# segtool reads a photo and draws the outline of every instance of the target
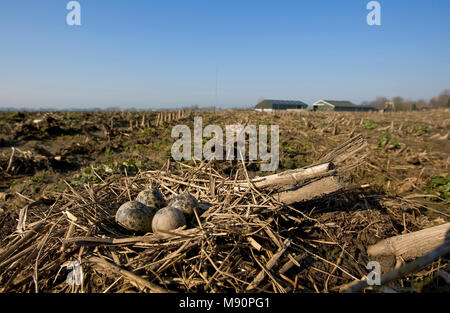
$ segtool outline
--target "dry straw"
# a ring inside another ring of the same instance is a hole
[[[326,183],[315,196],[288,202],[301,202],[294,205],[283,203],[280,193],[301,189],[330,177],[342,180],[343,176],[364,161],[364,157],[356,156],[363,151],[366,144],[362,136],[356,136],[321,159],[310,167],[328,164],[325,171],[312,172],[304,169],[283,173],[293,177],[294,181],[257,186],[258,179],[250,181],[245,162],[238,163],[233,177],[225,176],[216,169],[213,162],[196,162],[193,166],[181,163],[167,163],[163,170],[142,172],[133,177],[110,176],[99,184],[74,187],[67,183],[67,192],[57,194],[51,199],[41,199],[28,205],[20,222],[20,230],[4,236],[0,246],[0,291],[5,292],[281,292],[320,292],[337,291],[339,286],[356,280],[364,275],[365,259],[351,254],[341,236],[362,229],[374,233],[384,230],[385,234],[394,233],[391,218],[412,205],[399,199],[370,194],[360,187],[343,184],[343,188],[328,190]],[[161,190],[167,198],[183,192],[194,194],[201,204],[188,228],[175,230],[165,234],[131,234],[114,222],[115,212],[121,204],[136,196],[138,192],[150,186]],[[315,211],[368,206],[374,201],[391,212],[384,215],[371,213],[372,219],[363,211],[353,210],[347,217],[330,222],[316,217]],[[68,285],[66,279],[69,272],[66,266],[72,261],[78,262],[84,271],[82,285]],[[329,254],[332,248],[340,251],[336,256]],[[319,238],[313,234],[320,233]]]

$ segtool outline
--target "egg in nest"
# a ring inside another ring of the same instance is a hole
[[[115,219],[118,224],[131,231],[142,232],[144,233],[152,231],[152,224],[153,218],[157,210],[158,209],[152,206],[147,206],[141,202],[135,201],[128,201],[120,206],[120,207],[116,213]]]
[[[199,205],[197,199],[191,195],[187,193],[183,193],[185,194],[180,194],[171,198],[168,203],[167,207],[175,207],[179,209],[185,214],[188,216],[190,216],[194,215],[194,209],[198,209]]]
[[[186,219],[182,211],[175,207],[166,207],[159,210],[155,213],[152,223],[152,229],[155,234],[161,231],[168,231],[173,230],[186,225]]]
[[[163,196],[159,190],[155,189],[145,189],[147,190],[143,190],[136,196],[136,201],[140,202],[147,206],[150,206],[155,207],[158,209],[166,206],[166,202]]]

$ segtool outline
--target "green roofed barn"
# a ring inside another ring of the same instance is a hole
[[[276,100],[266,99],[261,101],[255,106],[255,110],[260,111],[284,110],[292,110],[307,109],[308,105],[305,103],[301,101],[287,100]]]
[[[319,100],[313,104],[313,110],[315,111],[319,110],[320,111],[334,110],[335,111],[376,111],[378,110],[374,107],[370,106],[356,105],[348,101],[325,100]]]

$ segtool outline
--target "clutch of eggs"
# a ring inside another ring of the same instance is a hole
[[[118,210],[116,214],[116,222],[127,229],[133,231],[145,233],[153,231],[155,233],[173,230],[186,225],[186,217],[191,217],[194,213],[194,209],[198,209],[198,202],[196,198],[187,193],[173,196],[167,204],[162,194],[156,189],[147,189],[140,192],[135,201],[129,201],[123,204]]]

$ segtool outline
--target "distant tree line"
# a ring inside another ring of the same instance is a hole
[[[395,111],[410,110],[417,110],[427,108],[450,108],[450,89],[446,89],[437,96],[432,98],[428,101],[422,99],[416,100],[418,101],[407,100],[399,96],[389,99],[385,97],[378,97],[372,101],[366,101],[361,104],[373,106],[379,109],[391,109]]]

